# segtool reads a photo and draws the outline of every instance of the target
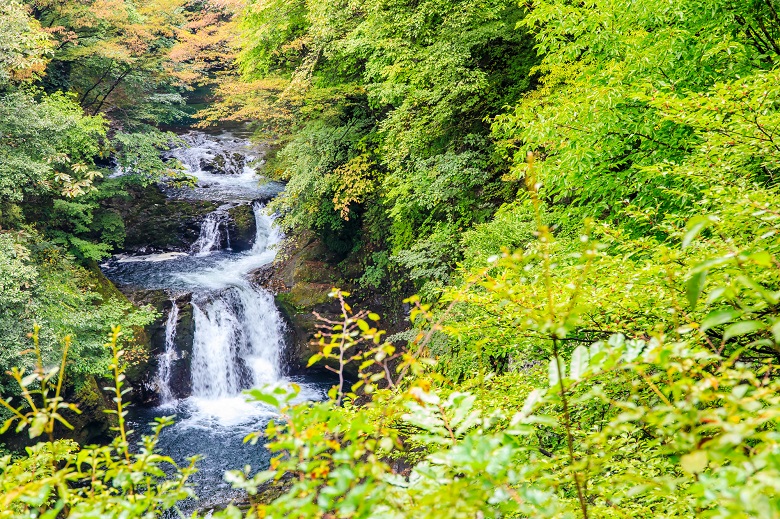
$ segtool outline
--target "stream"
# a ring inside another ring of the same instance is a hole
[[[256,155],[247,139],[233,133],[210,134],[191,132],[181,136],[188,145],[170,151],[198,181],[195,187],[163,187],[167,197],[182,200],[210,200],[222,205],[203,220],[199,237],[188,252],[172,252],[142,256],[118,255],[101,265],[106,276],[123,289],[164,290],[171,299],[170,309],[165,317],[165,348],[158,356],[154,385],[161,405],[153,408],[136,408],[131,417],[136,435],[149,432],[149,424],[155,417],[176,415],[176,423],[160,436],[159,450],[184,465],[191,455],[203,455],[194,482],[200,501],[180,504],[183,512],[219,506],[242,496],[223,481],[223,472],[251,465],[252,471],[267,469],[269,454],[259,441],[255,446],[243,443],[246,434],[263,429],[275,412],[264,404],[247,402],[241,391],[268,384],[298,383],[301,387],[300,400],[319,400],[325,397],[329,382],[310,377],[286,377],[280,359],[285,343],[285,326],[271,293],[251,282],[249,273],[273,261],[280,235],[262,202],[281,192],[282,185],[263,182],[251,164]],[[172,383],[173,366],[186,354],[177,348],[176,335],[182,304],[191,304],[194,329],[189,362],[191,394],[177,399]],[[226,210],[238,204],[252,205],[256,226],[256,237],[250,250],[235,252],[231,249]]]

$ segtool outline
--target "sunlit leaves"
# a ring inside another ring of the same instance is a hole
[[[4,136],[0,141],[0,153],[4,158],[0,163],[0,201],[21,201],[24,195],[63,194],[68,197],[77,196],[90,189],[96,176],[94,162],[104,150],[107,121],[101,117],[90,117],[85,115],[71,97],[58,94],[49,96],[43,95],[36,99],[32,94],[13,93],[0,96],[0,133]]]
[[[155,452],[159,435],[163,428],[172,424],[172,417],[156,418],[152,435],[141,438],[137,452],[131,454],[126,436],[124,402],[123,397],[126,393],[120,366],[122,353],[117,344],[119,330],[115,329],[107,346],[112,350],[115,386],[109,389],[115,393],[116,409],[106,410],[116,416],[118,437],[110,446],[79,447],[73,440],[53,440],[53,426],[55,422],[70,426],[59,413],[62,408],[77,411],[74,405],[65,402],[61,395],[64,373],[66,349],[60,367],[45,371],[41,363],[37,327],[33,334],[34,350],[39,361],[34,373],[25,377],[18,369],[13,375],[19,385],[27,407],[13,408],[6,399],[0,400],[28,430],[31,437],[47,434],[50,441],[39,443],[27,449],[26,455],[12,460],[10,456],[0,458],[0,518],[55,517],[68,505],[68,517],[149,517],[174,507],[178,501],[194,496],[186,481],[194,471],[194,459],[189,467],[179,468],[171,458]],[[82,484],[73,487],[74,480]]]
[[[50,37],[43,29],[38,22],[33,19],[22,2],[15,0],[4,0],[0,6],[0,37],[3,41],[0,45],[0,89],[12,82],[16,83],[33,79],[42,72],[51,54],[52,47]]]

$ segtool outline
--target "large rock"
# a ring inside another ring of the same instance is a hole
[[[132,396],[134,401],[149,405],[159,404],[160,389],[158,385],[159,357],[166,349],[166,327],[168,316],[172,309],[171,297],[163,290],[132,290],[126,293],[128,297],[135,305],[151,305],[161,315],[155,322],[146,327],[146,331],[149,337],[149,360],[143,366],[139,365],[128,371],[127,376],[133,390]],[[174,341],[176,354],[172,364],[170,387],[172,395],[176,398],[185,398],[191,395],[191,384],[190,371],[194,330],[193,312],[190,294],[177,296],[178,316]]]
[[[123,248],[123,252],[145,254],[159,252],[179,252],[188,251],[200,234],[201,225],[206,215],[216,210],[219,204],[210,201],[196,200],[180,200],[168,199],[157,184],[152,184],[145,187],[135,186],[128,187],[128,195],[115,197],[106,202],[107,207],[117,212],[124,220],[126,236]]]
[[[232,153],[227,151],[224,153],[218,153],[211,159],[202,158],[200,162],[200,166],[203,171],[207,171],[216,174],[226,174],[237,175],[242,174],[247,163],[247,159],[245,155],[240,153],[234,152]]]
[[[251,205],[247,204],[233,206],[227,210],[228,216],[227,225],[231,248],[237,252],[251,249],[254,243],[256,235],[256,224],[254,211]]]
[[[329,319],[337,320],[341,317],[339,303],[328,295],[333,287],[344,287],[344,282],[337,268],[323,259],[328,258],[329,252],[322,242],[311,235],[305,235],[292,242],[287,244],[287,248],[281,252],[277,261],[260,269],[254,273],[254,281],[274,293],[277,305],[286,321],[290,332],[288,348],[284,352],[283,359],[286,369],[291,373],[298,373],[306,369],[310,357],[319,350],[315,339],[318,321],[313,312]]]

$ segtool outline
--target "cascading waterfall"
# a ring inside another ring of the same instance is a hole
[[[170,385],[173,361],[176,360],[177,355],[175,343],[177,322],[178,324],[179,309],[176,300],[171,299],[172,306],[168,314],[165,327],[165,348],[159,359],[157,382],[160,398],[162,404],[168,404],[173,401],[173,397]]]
[[[197,179],[197,185],[180,187],[170,184],[162,187],[167,196],[179,200],[208,200],[221,205],[203,221],[199,238],[188,254],[172,253],[116,258],[102,265],[107,276],[119,285],[151,290],[164,290],[180,298],[190,293],[190,305],[172,303],[165,324],[165,344],[153,382],[158,389],[162,406],[148,409],[136,408],[134,428],[140,431],[155,418],[176,413],[176,424],[161,432],[159,449],[181,464],[196,453],[205,455],[192,479],[201,497],[222,505],[236,495],[223,480],[224,471],[246,465],[249,459],[256,470],[267,466],[270,455],[262,445],[246,446],[243,439],[251,432],[261,430],[276,411],[260,403],[247,401],[241,393],[245,389],[271,383],[295,382],[301,387],[300,400],[322,399],[329,384],[306,376],[285,378],[282,373],[280,360],[285,334],[285,327],[270,293],[252,283],[250,273],[274,260],[274,245],[281,238],[272,218],[256,200],[268,200],[279,192],[283,186],[270,182],[260,183],[252,162],[254,155],[246,140],[229,133],[214,135],[192,132],[182,136],[190,145],[170,151],[169,156],[179,158],[187,172]],[[228,233],[229,208],[238,204],[253,204],[257,231],[251,250],[231,251]],[[201,500],[198,505],[188,503],[180,505],[187,514],[207,503]],[[192,350],[187,349],[190,331],[192,335]],[[176,338],[177,321],[180,333],[188,335]],[[179,399],[175,398],[188,393],[191,388],[191,396]],[[186,314],[192,308],[192,323]],[[186,384],[187,367],[191,384]]]
[[[198,255],[204,255],[216,250],[220,249],[222,237],[221,226],[228,227],[225,223],[225,215],[221,212],[217,211],[207,215],[202,224],[200,234],[196,242],[191,247],[191,253]]]
[[[237,395],[245,388],[276,382],[280,379],[279,358],[283,343],[284,326],[271,294],[261,288],[254,286],[243,276],[258,258],[262,259],[273,241],[279,240],[271,225],[272,220],[266,215],[261,204],[255,203],[253,207],[257,229],[255,243],[245,258],[249,263],[235,262],[228,268],[209,271],[203,276],[201,283],[207,282],[211,290],[194,293],[192,302],[195,327],[191,368],[193,395],[205,399],[218,399]]]
[[[273,220],[265,212],[265,206],[258,202],[253,202],[253,212],[256,223],[256,234],[254,243],[250,253],[259,254],[266,250],[271,246],[279,242],[281,238],[278,229],[273,226]]]
[[[195,333],[193,345],[192,371],[193,394],[197,397],[209,399],[228,397],[238,395],[242,389],[278,381],[279,377],[278,360],[283,341],[281,331],[283,327],[272,297],[269,293],[253,287],[248,281],[237,286],[230,287],[218,292],[201,295],[193,301],[193,317],[195,324]]]

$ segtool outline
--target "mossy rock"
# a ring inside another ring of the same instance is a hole
[[[295,284],[287,295],[288,301],[293,307],[302,309],[302,310],[314,308],[317,305],[328,303],[329,299],[328,295],[332,288],[332,284],[312,283],[305,283],[301,282]]]
[[[293,272],[293,283],[297,285],[303,283],[327,283],[333,286],[339,284],[340,278],[337,271],[330,265],[322,261],[302,260],[295,264]]]
[[[126,235],[123,248],[123,252],[138,253],[188,251],[191,246],[199,237],[201,224],[206,215],[216,210],[218,206],[215,202],[196,200],[180,200],[168,199],[156,183],[145,187],[134,186],[128,187],[128,196],[112,198],[103,204],[120,215],[124,223]]]
[[[149,405],[157,404],[159,400],[156,384],[156,378],[158,370],[158,356],[165,350],[167,318],[171,309],[171,296],[163,290],[135,290],[129,289],[126,295],[135,305],[150,305],[159,313],[159,317],[143,331],[148,344],[149,357],[147,362],[135,365],[127,371],[128,381],[133,388],[132,397],[134,401]],[[171,379],[171,391],[176,398],[187,398],[191,393],[190,368],[194,335],[193,311],[190,294],[177,296],[176,301],[179,311],[176,325],[175,346],[178,355],[172,366]]]
[[[229,216],[228,223],[228,231],[230,238],[231,247],[234,251],[238,252],[251,249],[254,243],[256,236],[256,222],[253,208],[249,205],[245,204],[233,207],[227,210]]]

